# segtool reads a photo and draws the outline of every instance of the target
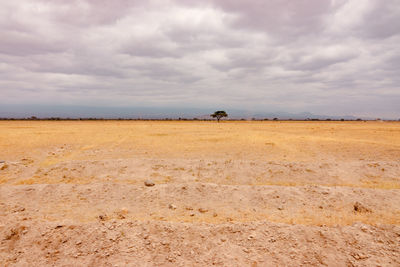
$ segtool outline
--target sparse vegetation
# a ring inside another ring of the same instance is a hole
[[[210,115],[211,117],[216,118],[218,122],[219,122],[221,118],[226,117],[228,117],[228,114],[224,111],[215,111],[214,113]]]

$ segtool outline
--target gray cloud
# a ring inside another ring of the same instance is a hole
[[[290,112],[308,111],[336,115],[377,116],[400,117],[400,102],[400,79],[398,73],[400,65],[400,3],[395,0],[303,0],[295,1],[283,0],[261,1],[218,0],[192,1],[173,0],[133,1],[96,1],[38,0],[0,1],[0,89],[2,96],[0,104],[44,104],[48,103],[117,106],[183,106],[237,108],[265,111],[284,110]]]

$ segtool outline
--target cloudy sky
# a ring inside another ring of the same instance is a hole
[[[121,107],[138,106],[216,108],[231,108],[262,111],[311,112],[320,114],[383,117],[400,118],[400,0],[204,0],[200,1],[180,0],[141,1],[137,0],[34,0],[0,0],[0,105],[40,104]]]

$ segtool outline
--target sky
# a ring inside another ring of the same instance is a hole
[[[400,0],[252,0],[161,0],[157,1],[121,0],[110,1],[106,0],[0,0],[0,104],[7,107],[24,105],[61,106],[188,108],[235,109],[259,111],[310,112],[321,114],[400,118]]]

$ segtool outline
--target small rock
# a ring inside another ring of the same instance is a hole
[[[245,248],[242,250],[246,253],[249,253],[251,251],[249,249]]]
[[[4,164],[6,162],[4,160],[0,160],[0,164]]]
[[[150,187],[154,186],[156,184],[154,182],[150,180],[147,180],[144,182],[145,186]]]
[[[209,211],[208,210],[204,208],[200,208],[197,210],[201,213],[205,213]]]
[[[283,210],[284,209],[282,205],[281,205],[276,208],[279,210]]]
[[[358,260],[367,259],[368,257],[367,255],[360,253],[356,253],[352,255],[354,259]]]
[[[193,213],[191,213],[190,216],[192,216],[192,217],[196,215]]]
[[[169,204],[169,209],[170,209],[174,210],[178,208],[173,204]]]
[[[107,216],[105,215],[99,215],[98,217],[101,221],[105,221],[107,218]]]
[[[354,205],[354,211],[357,212],[364,213],[368,213],[372,211],[366,207],[359,202],[356,202]]]
[[[14,208],[13,212],[21,212],[25,211],[25,208],[23,207],[14,206],[16,207]]]
[[[77,240],[76,245],[78,245],[82,244],[82,241],[78,241]]]
[[[0,170],[4,170],[8,168],[8,165],[6,163],[2,163],[1,165],[0,163]]]

